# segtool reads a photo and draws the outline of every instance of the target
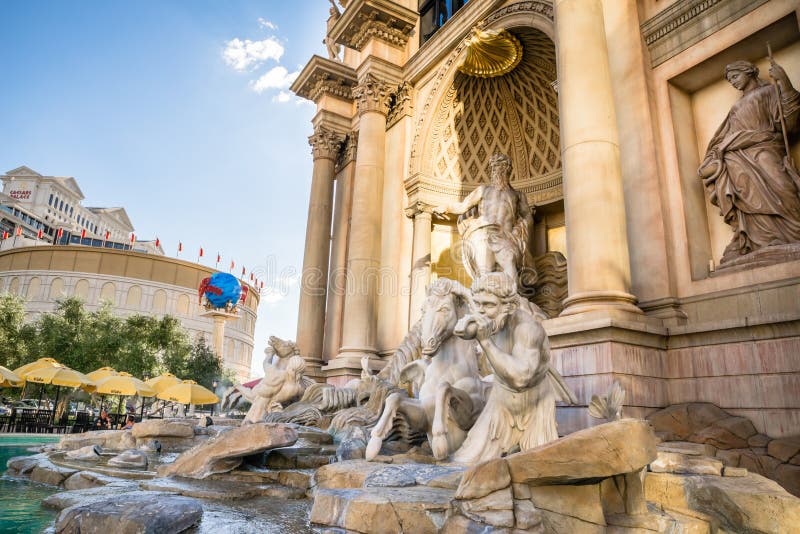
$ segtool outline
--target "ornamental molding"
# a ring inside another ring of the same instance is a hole
[[[643,23],[640,27],[643,38],[650,52],[651,66],[656,67],[682,52],[698,42],[744,16],[767,2],[769,0],[680,0]]]
[[[377,39],[397,48],[404,49],[415,27],[418,16],[416,12],[403,7],[392,0],[355,0],[348,3],[344,12],[331,30],[329,36],[335,42],[356,50],[361,51],[371,39]]]
[[[358,131],[352,131],[346,136],[336,162],[335,172],[340,172],[345,167],[356,159],[358,140]]]
[[[413,102],[413,88],[411,84],[407,82],[402,82],[397,88],[392,96],[389,107],[387,117],[387,129],[391,127],[405,117],[412,116],[414,107]]]
[[[352,96],[356,103],[359,115],[369,112],[376,112],[387,116],[389,103],[391,98],[390,87],[388,83],[370,72],[366,74],[352,90]]]
[[[335,160],[339,153],[345,140],[345,136],[338,133],[324,126],[319,126],[315,128],[315,133],[308,137],[309,144],[312,148],[312,155],[314,160],[321,159],[326,159]]]
[[[306,65],[290,88],[298,96],[313,101],[317,103],[322,96],[328,95],[352,102],[352,88],[357,84],[357,76],[355,70],[337,61],[314,55]]]
[[[409,218],[415,218],[420,215],[427,216],[427,218],[432,220],[433,205],[425,202],[416,201],[408,204],[404,211],[405,215]]]

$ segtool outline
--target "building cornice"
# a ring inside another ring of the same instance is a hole
[[[656,67],[712,34],[764,4],[768,0],[679,0],[642,24],[641,32],[650,53],[652,67]]]
[[[306,65],[290,88],[297,96],[316,102],[323,96],[328,95],[347,101],[352,101],[352,88],[358,82],[355,70],[340,62],[314,55]]]
[[[361,51],[371,39],[376,39],[403,50],[416,25],[418,14],[390,0],[354,0],[347,3],[347,8],[331,30],[329,36],[334,41],[350,48]]]

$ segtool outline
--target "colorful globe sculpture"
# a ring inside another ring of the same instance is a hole
[[[215,308],[223,308],[236,306],[238,304],[242,294],[242,286],[237,278],[231,274],[227,273],[215,273],[209,278],[204,279],[199,288],[200,295],[205,297],[209,304]]]

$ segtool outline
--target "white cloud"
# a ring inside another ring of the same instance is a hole
[[[278,292],[273,290],[261,292],[260,301],[261,303],[270,304],[274,304],[279,302],[285,299],[286,295],[281,294]]]
[[[277,30],[278,26],[270,21],[266,19],[259,17],[258,20],[258,24],[263,28],[265,28],[271,30]]]
[[[235,38],[227,42],[223,55],[225,62],[236,70],[243,71],[251,67],[255,67],[267,60],[272,59],[278,62],[284,53],[284,48],[275,37],[269,37],[261,41],[242,40]]]
[[[250,82],[251,87],[256,93],[261,93],[269,89],[287,89],[299,75],[299,71],[289,73],[285,67],[281,66],[276,66],[256,80]],[[278,100],[282,102],[287,100]]]
[[[291,99],[291,95],[289,92],[285,91],[280,91],[277,95],[273,96],[272,102],[284,103],[287,102]]]

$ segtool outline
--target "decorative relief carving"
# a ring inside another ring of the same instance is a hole
[[[358,131],[352,131],[345,138],[342,149],[339,153],[339,156],[336,163],[336,172],[338,172],[348,164],[355,161],[356,157],[358,140]]]
[[[387,128],[392,126],[402,118],[413,114],[413,88],[409,82],[403,82],[398,87],[391,99],[387,117]]]
[[[315,129],[315,133],[308,138],[309,144],[312,148],[313,160],[324,158],[335,160],[339,153],[345,140],[344,136],[324,126],[320,126]]]
[[[390,96],[388,84],[371,73],[367,73],[361,81],[353,88],[352,93],[353,98],[356,102],[359,114],[370,112],[377,112],[386,115],[388,111],[388,107]]]
[[[537,13],[552,21],[554,20],[552,1],[538,0],[533,0],[515,3],[498,10],[489,15],[481,26],[487,26],[499,19],[514,13],[521,12]]]
[[[363,0],[355,2],[347,8],[340,21],[332,30],[332,37],[339,43],[356,50],[361,50],[369,40],[374,38],[396,47],[404,49],[415,26],[417,17],[416,13],[389,0]]]
[[[650,51],[651,63],[654,67],[668,60],[703,39],[745,15],[766,2],[768,0],[679,0],[641,25],[641,31],[646,44]]]

